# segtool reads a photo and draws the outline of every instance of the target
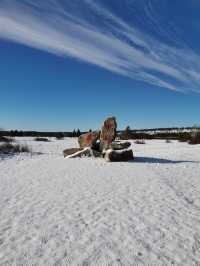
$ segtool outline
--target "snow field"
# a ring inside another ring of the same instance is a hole
[[[62,150],[68,147],[77,147],[77,139],[53,140],[48,143],[35,142],[30,138],[18,138],[19,142],[27,143],[33,151],[32,155],[22,155],[0,160],[0,265],[75,265],[115,265],[161,265],[200,265],[200,146],[191,146],[185,143],[158,141],[146,141],[146,145],[137,145],[133,143],[133,149],[137,159],[133,162],[123,163],[108,163],[101,159],[63,159]]]

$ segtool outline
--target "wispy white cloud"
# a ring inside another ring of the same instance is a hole
[[[69,56],[98,66],[118,74],[158,86],[167,88],[171,90],[183,91],[192,90],[200,93],[200,56],[191,50],[184,44],[178,46],[166,44],[153,37],[146,32],[135,26],[134,23],[128,23],[109,9],[98,2],[93,0],[76,0],[72,1],[52,0],[43,1],[35,0],[2,0],[0,3],[0,37],[7,39],[52,53],[62,56]],[[170,30],[161,28],[157,19],[152,1],[141,0],[145,8],[146,12],[144,16],[145,23],[151,23],[157,30],[163,34],[167,34],[168,39],[173,38],[173,43],[180,43],[180,39],[174,37]],[[127,5],[125,0],[124,1],[127,8],[131,6],[131,0]],[[138,0],[132,2],[138,2]]]

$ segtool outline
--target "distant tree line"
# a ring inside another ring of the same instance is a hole
[[[137,130],[133,130],[128,127],[127,126],[125,130],[117,132],[119,140],[120,139],[176,139],[182,141],[186,141],[190,139],[191,137],[191,132],[196,131],[194,130],[199,130],[200,127],[194,126],[196,127],[185,127],[177,128],[179,127],[163,128],[145,129]],[[6,131],[2,129],[0,129],[0,136],[15,137],[35,137],[33,138],[40,137],[54,137],[58,139],[61,139],[65,137],[78,137],[82,134],[87,133],[85,132],[81,132],[80,129],[75,130],[75,129],[71,132],[46,132],[30,131],[14,130]],[[90,128],[89,132],[93,131]]]
[[[0,136],[15,137],[54,137],[60,139],[66,137],[77,137],[86,132],[81,132],[80,129],[78,129],[71,132],[47,132],[31,131],[13,130],[8,131],[2,130],[0,130]]]
[[[131,130],[129,126],[123,131],[118,132],[118,138],[123,139],[121,140],[136,139],[173,139],[181,141],[189,141],[191,138],[191,132],[193,132],[196,128],[173,128],[161,129],[141,130],[139,131],[135,130]],[[151,133],[148,133],[148,131],[151,131]],[[183,130],[187,130],[186,129],[188,130],[188,132]]]

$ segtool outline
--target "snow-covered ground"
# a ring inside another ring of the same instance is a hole
[[[0,159],[0,265],[15,265],[19,266],[32,265],[38,266],[69,265],[100,265],[146,265],[150,266],[173,265],[200,265],[200,145],[194,146],[177,142],[167,143],[163,140],[146,141],[146,145],[137,145],[133,143],[133,148],[136,158],[135,162],[121,163],[108,163],[101,159],[63,159],[62,150],[68,147],[77,147],[77,141],[73,139],[57,140],[53,139],[48,143],[34,141],[30,138],[21,138],[17,141],[25,143],[32,147],[33,155],[21,155],[10,158]]]

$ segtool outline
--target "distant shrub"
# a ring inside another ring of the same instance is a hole
[[[63,140],[64,138],[65,137],[57,136],[56,135],[56,139],[59,140]]]
[[[0,136],[0,142],[3,142],[8,143],[13,142],[13,139],[9,137]]]
[[[191,138],[188,143],[192,145],[200,144],[200,131],[198,131],[193,133],[192,132]]]
[[[37,137],[33,140],[40,142],[49,142],[49,139],[47,138],[41,137]]]
[[[151,135],[147,133],[138,133],[134,132],[131,130],[130,129],[128,126],[124,131],[118,134],[118,137],[122,140],[134,139],[136,140],[141,139],[139,140],[148,139],[152,139],[156,137],[153,135]]]
[[[20,148],[20,152],[23,153],[28,152],[26,153],[31,152],[29,147],[26,145],[21,145]]]
[[[64,139],[64,134],[63,133],[59,133],[55,136],[57,140],[61,140]]]
[[[122,132],[120,137],[121,137],[122,140],[127,140],[132,138],[132,134],[131,130],[129,126],[127,126],[123,132]]]
[[[187,132],[183,133],[180,133],[178,139],[179,142],[186,142],[190,141],[191,137],[191,134]]]
[[[145,140],[137,140],[133,143],[138,144],[146,144]]]
[[[5,144],[1,144],[0,147],[0,154],[10,154],[21,153],[30,152],[30,150],[28,146],[27,145],[23,145],[15,144],[15,145],[11,143],[3,143]]]
[[[181,138],[177,140],[180,142],[188,142],[188,139]]]

